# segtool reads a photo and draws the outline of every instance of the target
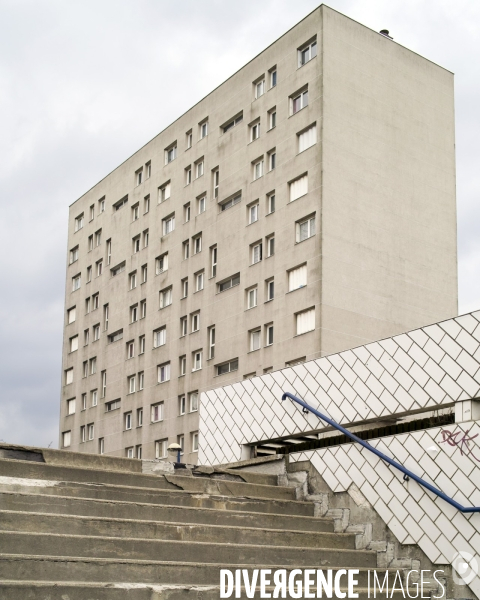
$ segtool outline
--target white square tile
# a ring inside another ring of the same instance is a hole
[[[427,361],[428,356],[418,345],[414,343],[408,351],[408,355],[422,368]]]
[[[378,360],[380,358],[384,351],[383,349],[378,342],[375,342],[365,345],[365,349]]]
[[[370,357],[370,353],[366,350],[365,346],[361,346],[356,348],[352,349],[352,351],[358,358],[362,363],[365,363],[368,359]]]
[[[422,329],[418,329],[408,332],[407,335],[412,339],[413,339],[420,348],[423,348],[425,345],[429,340],[428,336],[424,333]]]
[[[413,342],[411,338],[406,334],[400,334],[402,335],[395,336],[394,335],[392,339],[406,352],[408,352],[408,351],[411,346]]]
[[[397,381],[386,371],[384,371],[380,377],[380,381],[383,386],[392,394],[394,394],[399,385]]]
[[[398,348],[398,346],[392,338],[388,338],[381,340],[378,342],[382,347],[391,357],[394,356],[394,355]]]
[[[480,387],[478,383],[464,371],[463,371],[456,381],[461,388],[466,391],[468,395],[472,398],[478,397],[479,387]]]
[[[425,406],[430,398],[423,389],[415,382],[410,389],[409,393],[414,399],[419,406]]]
[[[445,331],[454,339],[455,339],[460,332],[461,331],[461,327],[456,323],[454,319],[450,319],[439,323],[437,324]]]
[[[379,497],[377,501],[374,506],[375,509],[385,523],[387,524],[393,519],[393,514],[391,510],[387,506],[382,497]]]
[[[353,369],[354,371],[363,382],[365,382],[368,378],[370,376],[370,372],[360,360],[359,360],[354,364]]]
[[[389,521],[388,525],[391,530],[400,542],[401,544],[408,537],[408,533],[395,516]]]
[[[429,358],[427,362],[423,367],[425,371],[435,382],[440,383],[445,374],[445,372],[440,368],[436,362]]]
[[[423,331],[438,344],[441,340],[444,337],[445,333],[437,324],[434,324],[423,328]]]
[[[424,388],[425,392],[432,398],[433,398],[436,404],[440,404],[445,398],[446,394],[434,380],[430,379]]]
[[[442,387],[448,395],[448,396],[456,401],[462,392],[462,388],[460,388],[456,382],[447,374],[446,374],[440,383],[440,387]]]
[[[456,339],[457,343],[463,348],[471,355],[473,355],[479,347],[479,342],[468,333],[464,330],[462,330]]]
[[[455,318],[456,323],[458,324],[469,333],[473,332],[478,324],[475,318],[469,314],[466,314]]]
[[[445,353],[442,349],[437,343],[430,339],[425,345],[422,349],[437,363],[439,363],[445,354]]]
[[[467,373],[473,377],[477,373],[480,368],[480,364],[471,356],[464,350],[462,350],[457,358],[457,362]]]
[[[355,363],[356,358],[355,354],[350,350],[346,350],[348,351],[341,352],[340,355],[343,360],[350,366],[351,366]]]

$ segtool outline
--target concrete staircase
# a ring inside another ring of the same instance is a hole
[[[0,449],[0,599],[5,600],[163,600],[219,598],[219,569],[293,568],[357,568],[360,587],[367,588],[367,571],[377,568],[377,554],[373,550],[355,550],[355,533],[334,533],[333,518],[314,517],[315,503],[297,500],[296,487],[278,486],[278,475],[231,469],[200,469],[169,474],[148,475],[138,472],[140,461],[96,457],[89,469],[85,455],[79,456],[76,467],[73,453],[31,450],[12,451]],[[368,598],[367,591],[362,589],[359,598]],[[392,598],[404,598],[401,593]]]

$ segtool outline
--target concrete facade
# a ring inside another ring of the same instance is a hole
[[[140,452],[145,459],[155,457],[156,441],[176,442],[184,435],[185,462],[197,462],[193,436],[198,430],[198,411],[191,411],[190,395],[277,369],[299,360],[309,360],[457,315],[457,293],[453,85],[452,74],[381,35],[322,5],[122,164],[70,207],[60,430],[60,446],[79,451],[123,456]],[[301,65],[301,50],[316,41],[316,55]],[[166,343],[154,349],[154,331],[166,326]],[[289,292],[289,271],[302,265],[307,268],[291,280],[301,287]],[[163,418],[152,423],[152,405],[163,401]],[[160,365],[170,364],[169,379],[159,384]],[[162,291],[171,289],[171,304],[161,308]],[[248,309],[249,291],[256,287],[256,306]],[[168,268],[160,272],[158,259],[168,252]],[[221,206],[241,193],[241,200],[224,211]],[[233,370],[220,375],[218,367],[229,362]],[[197,275],[203,272],[203,290],[196,291]],[[274,298],[268,299],[268,281],[274,280]],[[168,219],[175,215],[175,229],[167,234]],[[215,327],[215,347],[212,359],[210,330]],[[257,249],[262,243],[262,259],[252,265]],[[220,285],[231,278],[236,285],[222,291]],[[186,396],[185,414],[180,415],[180,398]],[[275,236],[274,252],[269,257],[270,237]],[[167,164],[168,153],[175,145],[175,158]],[[81,275],[80,287],[73,292],[75,276]],[[183,335],[181,319],[187,317],[187,335]],[[263,159],[263,171],[255,173],[255,165]],[[138,410],[143,408],[143,425],[138,424]],[[181,356],[186,358],[185,374],[181,374]],[[135,391],[130,393],[130,377],[135,377]],[[193,371],[200,350],[201,368]],[[184,297],[183,282],[188,279],[188,295]],[[275,194],[275,211],[269,203],[270,195]],[[256,124],[260,123],[259,139],[254,139]],[[236,118],[238,122],[225,132],[225,127]],[[189,258],[185,258],[185,242],[189,243]],[[272,344],[268,328],[274,326]],[[313,309],[306,317],[297,313]]]

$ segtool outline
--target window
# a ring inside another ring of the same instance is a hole
[[[132,221],[138,220],[139,218],[139,205],[138,203],[133,206],[132,207]]]
[[[75,306],[67,310],[67,324],[71,324],[71,323],[75,322],[76,318],[76,308]]]
[[[276,107],[275,107],[269,111],[268,114],[268,120],[269,130],[270,130],[276,127]]]
[[[202,234],[198,234],[198,235],[192,238],[193,248],[193,253],[194,255],[199,253],[202,249]]]
[[[262,242],[260,242],[251,245],[251,264],[255,264],[261,261],[262,259]]]
[[[70,250],[70,264],[71,264],[77,261],[79,257],[79,247],[78,245],[76,246]]]
[[[196,312],[191,315],[191,331],[192,333],[198,331],[200,327],[200,312]]]
[[[263,369],[263,373],[265,374],[269,373],[273,371],[273,367],[268,367]]]
[[[119,399],[112,401],[105,404],[106,410],[106,412],[110,412],[119,409],[121,405],[121,403],[120,399]]]
[[[158,199],[159,203],[163,202],[170,198],[171,190],[171,185],[170,181],[169,181],[158,188],[159,193],[158,194]]]
[[[101,213],[105,211],[105,198],[103,197],[98,201],[99,207],[99,213]]]
[[[153,336],[153,347],[156,348],[165,345],[166,341],[166,326],[164,326],[154,331]]]
[[[177,442],[180,446],[180,454],[183,454],[185,449],[184,442],[184,435],[180,435],[178,436],[177,437]]]
[[[215,354],[215,326],[210,326],[208,329],[208,341],[209,347],[208,358],[210,359],[214,358]]]
[[[111,276],[113,277],[124,271],[125,269],[126,264],[125,261],[115,267],[111,269]]]
[[[99,293],[97,293],[92,295],[92,310],[95,310],[99,308]]]
[[[108,239],[106,243],[106,244],[107,264],[110,265],[111,260],[112,244],[111,239]]]
[[[182,298],[182,299],[187,297],[188,295],[188,278],[185,278],[181,280]]]
[[[216,276],[217,264],[217,246],[215,245],[210,248],[210,253],[211,273],[211,277],[215,277]]]
[[[308,105],[308,89],[301,92],[290,97],[290,112],[292,115],[295,114]]]
[[[80,442],[84,443],[86,440],[86,428],[85,426],[81,426],[80,429]]]
[[[125,450],[125,454],[127,458],[133,459],[134,457],[134,448],[133,446],[131,447],[127,447]]]
[[[97,277],[102,275],[103,271],[103,259],[102,259],[96,262],[96,275]]]
[[[124,413],[124,429],[127,430],[131,430],[132,428],[132,412],[126,412],[128,413]]]
[[[192,452],[198,452],[198,431],[194,431],[192,434]]]
[[[107,377],[106,370],[103,370],[101,373],[101,397],[104,398],[106,394]]]
[[[290,193],[290,202],[295,200],[308,193],[308,174],[305,174],[292,181],[289,183]]]
[[[179,414],[180,416],[185,414],[186,412],[186,399],[185,395],[181,395],[180,397],[179,395]]]
[[[165,403],[162,402],[151,405],[151,421],[154,422],[163,421],[164,404]]]
[[[219,171],[218,167],[212,170],[212,179],[213,199],[217,199],[219,195]]]
[[[143,371],[138,373],[138,390],[140,391],[144,389],[144,373]]]
[[[199,138],[202,139],[208,135],[208,120],[205,120],[199,124]]]
[[[179,358],[179,370],[180,376],[184,376],[186,373],[186,355],[184,355]]]
[[[69,339],[69,352],[73,352],[78,350],[78,335],[75,335]]]
[[[298,152],[300,153],[307,149],[316,144],[317,140],[317,131],[316,124],[313,124],[306,129],[301,132],[297,134],[298,142]]]
[[[274,255],[275,251],[275,239],[274,234],[272,234],[266,238],[267,256],[268,257],[270,257]]]
[[[139,408],[136,412],[137,416],[137,427],[142,427],[143,425],[143,408]]]
[[[254,181],[258,179],[263,176],[264,167],[264,163],[263,158],[260,160],[255,161],[257,162],[252,163],[253,167],[253,179]]]
[[[87,297],[85,301],[85,313],[87,314],[90,312],[91,308],[91,298],[89,297]]]
[[[133,358],[135,354],[134,351],[134,342],[133,340],[127,343],[127,359],[129,359]]]
[[[184,221],[185,223],[190,221],[191,211],[190,203],[188,203],[184,205]]]
[[[88,266],[87,269],[87,275],[86,282],[89,283],[91,282],[92,278],[92,266]]]
[[[190,252],[190,245],[189,240],[187,240],[183,242],[183,259],[185,260],[189,258]]]
[[[91,393],[91,406],[93,407],[97,406],[98,402],[98,390],[92,390]]]
[[[201,159],[195,163],[196,175],[197,180],[199,177],[203,176],[204,172],[204,162],[203,158]]]
[[[262,79],[254,83],[255,100],[261,97],[265,92],[265,80],[263,76]]]
[[[92,206],[91,204],[89,211],[90,217],[90,221],[94,220],[95,207],[94,203]]]
[[[109,335],[108,338],[109,343],[112,343],[121,340],[123,337],[123,329],[121,329]]]
[[[265,325],[265,346],[268,346],[273,344],[274,334],[274,328],[273,324],[267,324],[269,325]]]
[[[257,200],[256,202],[248,207],[248,224],[251,224],[257,221],[258,221],[259,211],[259,205]]]
[[[73,368],[68,368],[70,369],[65,370],[65,385],[68,385],[72,383],[73,381]]]
[[[145,335],[141,335],[143,336],[139,336],[139,354],[143,354],[145,353],[146,343],[146,339]]]
[[[135,392],[136,390],[136,376],[134,375],[129,377],[128,378],[128,393],[130,394]]]
[[[266,281],[266,301],[269,301],[274,299],[274,279],[272,278]]]
[[[141,268],[141,284],[146,283],[147,279],[148,270],[147,265],[143,265]]]
[[[144,199],[144,214],[148,213],[150,208],[150,195],[147,195]]]
[[[78,274],[72,278],[72,291],[75,291],[79,289],[81,285],[81,274]]]
[[[186,132],[186,149],[192,148],[193,140],[192,130],[190,130]]]
[[[225,133],[243,121],[243,112],[231,119],[225,124],[222,127],[223,133]]]
[[[197,197],[197,202],[198,214],[205,212],[206,208],[206,195],[204,195],[198,198]]]
[[[107,330],[108,328],[109,314],[109,304],[105,304],[103,308],[104,326],[104,330]]]
[[[93,326],[93,339],[94,341],[98,341],[100,338],[100,324],[97,324]]]
[[[275,212],[275,192],[271,192],[271,193],[267,195],[267,215],[269,215]]]
[[[128,195],[123,198],[115,203],[113,206],[114,212],[116,212],[125,206],[128,202]]]
[[[149,231],[148,229],[144,231],[143,232],[142,236],[143,242],[143,248],[144,248],[148,247],[149,241]]]
[[[143,179],[143,168],[140,169],[135,172],[135,183],[137,186],[141,184]]]
[[[256,307],[257,305],[258,288],[254,286],[254,288],[247,290],[247,309],[250,309]]]
[[[89,360],[90,374],[92,375],[96,373],[97,366],[97,362],[96,357],[94,357]]]
[[[204,272],[202,271],[200,272],[195,274],[195,290],[196,292],[200,291],[204,289]]]
[[[132,239],[132,249],[133,253],[136,253],[140,251],[140,234]]]
[[[235,286],[240,284],[240,274],[237,274],[223,281],[218,284],[218,292],[220,293],[225,291]]]
[[[276,151],[277,150],[273,149],[268,152],[267,156],[268,162],[268,170],[271,171],[275,169],[276,165]]]
[[[156,260],[156,273],[157,275],[161,273],[162,273],[168,269],[168,253],[159,256]]]
[[[84,330],[84,344],[85,346],[89,344],[89,329],[85,329],[87,330]]]
[[[232,360],[222,364],[216,366],[217,374],[218,375],[220,375],[224,374],[238,370],[238,358]]]
[[[82,395],[82,410],[86,410],[87,406],[87,395],[88,394],[84,393]]]
[[[313,215],[296,223],[296,242],[298,243],[303,241],[315,235],[315,215]]]
[[[303,287],[307,285],[307,265],[305,264],[288,271],[288,286],[289,292]]]
[[[158,366],[158,382],[161,383],[165,382],[170,380],[170,362],[168,362]]]
[[[88,237],[88,250],[89,252],[93,250],[94,244],[94,239],[93,234],[89,236]]]
[[[105,450],[104,438],[99,438],[98,443],[99,441],[99,454],[104,454]]]
[[[135,271],[129,275],[129,282],[130,290],[133,289],[135,289],[137,285],[137,272]]]
[[[140,460],[142,459],[142,446],[141,444],[135,446],[135,457]]]
[[[151,161],[150,161],[145,164],[145,179],[147,179],[151,177]]]
[[[166,235],[174,231],[175,227],[175,214],[173,213],[174,214],[170,215],[162,220],[163,228],[163,235]]]
[[[164,439],[166,440],[161,440],[155,441],[155,458],[159,459],[168,457],[167,456],[167,446],[168,440]]]
[[[74,398],[66,401],[67,413],[67,415],[70,415],[75,413],[75,398]]]
[[[250,351],[254,351],[260,349],[260,341],[261,331],[262,330],[258,329],[257,330],[251,331],[249,335],[250,335]]]
[[[227,210],[237,204],[241,201],[241,193],[238,193],[226,200],[221,203],[220,204],[221,211],[223,211]]]
[[[277,82],[277,70],[276,66],[274,67],[272,67],[269,71],[269,82],[270,88],[272,88],[276,86]]]
[[[304,363],[306,361],[306,357],[302,357],[300,358],[294,359],[285,363],[285,366],[288,367],[293,367],[300,364]]]
[[[259,138],[260,134],[260,122],[259,120],[254,123],[250,125],[250,141],[254,141]]]
[[[167,164],[171,162],[176,159],[177,153],[177,147],[176,142],[169,147],[165,149],[165,164]]]
[[[198,406],[199,398],[198,391],[194,391],[196,392],[192,392],[189,394],[190,406],[190,412],[194,412],[198,411]]]
[[[75,218],[75,232],[83,228],[84,222],[84,215],[82,212],[80,215]]]
[[[71,430],[67,431],[62,433],[62,447],[70,447],[71,443]]]
[[[88,361],[83,361],[83,378],[86,378],[88,375]]]
[[[182,337],[188,334],[188,326],[187,317],[185,316],[186,317],[181,317],[180,322],[180,327],[181,335]]]
[[[299,335],[311,331],[315,329],[315,308],[310,309],[296,314],[296,335]]]
[[[315,38],[315,40],[302,47],[298,49],[298,66],[301,67],[312,59],[317,55],[317,43]]]
[[[192,372],[197,371],[202,369],[202,354],[203,354],[201,350],[192,353]]]
[[[101,243],[102,230],[100,228],[95,234],[95,246],[98,247]]]
[[[138,319],[138,304],[136,304],[131,307],[130,308],[130,322],[133,323],[137,321]]]
[[[146,317],[146,305],[147,307],[146,299],[145,299],[140,302],[140,319],[142,319]]]
[[[189,185],[191,183],[192,179],[192,172],[191,165],[190,165],[186,168],[185,169],[185,185]]]
[[[94,424],[92,423],[87,425],[88,435],[88,440],[90,441],[94,439]]]

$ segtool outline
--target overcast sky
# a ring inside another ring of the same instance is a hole
[[[57,447],[58,433],[67,221],[69,205],[119,164],[318,5],[318,0],[127,0],[0,0],[0,264],[2,284],[0,298],[0,439],[8,442]],[[327,4],[376,31],[386,27],[397,42],[455,72],[459,283],[460,313],[480,308],[480,25],[480,2],[459,0],[332,0]]]

